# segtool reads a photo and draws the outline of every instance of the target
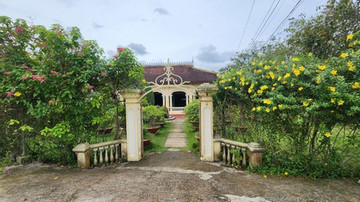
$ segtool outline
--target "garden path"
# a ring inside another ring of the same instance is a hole
[[[187,143],[186,138],[186,133],[184,133],[182,129],[185,121],[185,119],[181,117],[180,118],[176,118],[173,122],[173,128],[170,132],[165,143],[165,147],[174,148],[186,147]]]

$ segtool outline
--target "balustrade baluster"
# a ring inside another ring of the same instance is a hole
[[[97,155],[98,148],[95,148],[93,149],[94,153],[94,166],[96,166],[98,164]]]
[[[224,164],[226,164],[226,148],[224,143],[222,143],[222,159]]]
[[[231,164],[232,166],[235,162],[235,153],[231,154],[232,155],[232,159],[231,162],[232,160]],[[235,148],[237,147],[233,146],[230,148],[237,149]]]
[[[113,163],[114,161],[114,152],[113,154],[114,149],[114,145],[110,145],[110,162]]]
[[[108,150],[108,146],[105,146],[105,164],[109,163]]]
[[[242,148],[242,153],[243,155],[242,160],[242,164],[245,168],[246,164],[246,148]]]
[[[116,144],[115,147],[115,161],[118,162],[119,160],[119,144]]]
[[[103,147],[101,147],[99,148],[100,154],[99,153],[100,157],[99,161],[100,165],[103,164]]]
[[[226,145],[227,151],[227,165],[230,166],[231,165],[230,160],[230,145],[228,144]]]

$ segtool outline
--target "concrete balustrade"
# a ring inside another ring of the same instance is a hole
[[[127,140],[115,140],[113,141],[109,141],[91,145],[87,143],[77,145],[73,150],[76,153],[78,166],[84,168],[90,168],[91,164],[91,158],[90,160],[91,151],[93,154],[93,159],[92,164],[93,166],[104,165],[119,161],[120,159],[125,160],[127,157]]]
[[[248,161],[251,168],[257,167],[261,167],[262,163],[262,154],[264,150],[259,143],[245,143],[224,139],[214,139],[213,144],[214,157],[214,161],[223,161],[224,165],[231,166],[235,164],[240,165],[244,167],[247,166]],[[232,150],[236,152],[231,153]]]

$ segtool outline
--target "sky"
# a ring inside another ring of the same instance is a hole
[[[143,63],[153,63],[164,62],[168,59],[172,62],[194,61],[195,67],[216,71],[230,63],[230,59],[235,56],[236,52],[240,52],[249,46],[269,10],[277,5],[276,9],[268,20],[257,40],[266,41],[296,4],[299,0],[254,0],[233,0],[135,0],[48,0],[0,0],[0,15],[8,16],[13,19],[20,18],[30,21],[34,24],[49,27],[53,24],[59,24],[66,28],[75,26],[80,28],[84,39],[97,41],[100,47],[104,49],[107,57],[111,57],[115,52],[117,47],[127,47],[132,49],[139,61]],[[326,0],[302,0],[297,8],[290,17],[297,17],[302,13],[309,17],[316,15],[318,6],[326,4]],[[289,25],[287,20],[280,32]]]

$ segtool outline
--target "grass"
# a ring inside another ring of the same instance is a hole
[[[169,133],[169,132],[173,127],[172,123],[166,123],[163,128],[159,129],[156,134],[153,135],[153,134],[146,132],[144,136],[144,139],[151,138],[151,141],[149,145],[144,148],[144,153],[145,155],[150,153],[153,152],[162,152],[167,151],[167,147],[164,146]]]
[[[186,119],[183,129],[186,134],[187,143],[187,147],[183,148],[189,151],[191,151],[197,154],[199,154],[199,142],[195,137],[195,135],[199,136],[199,132],[194,131],[194,130],[191,123],[187,120]]]

